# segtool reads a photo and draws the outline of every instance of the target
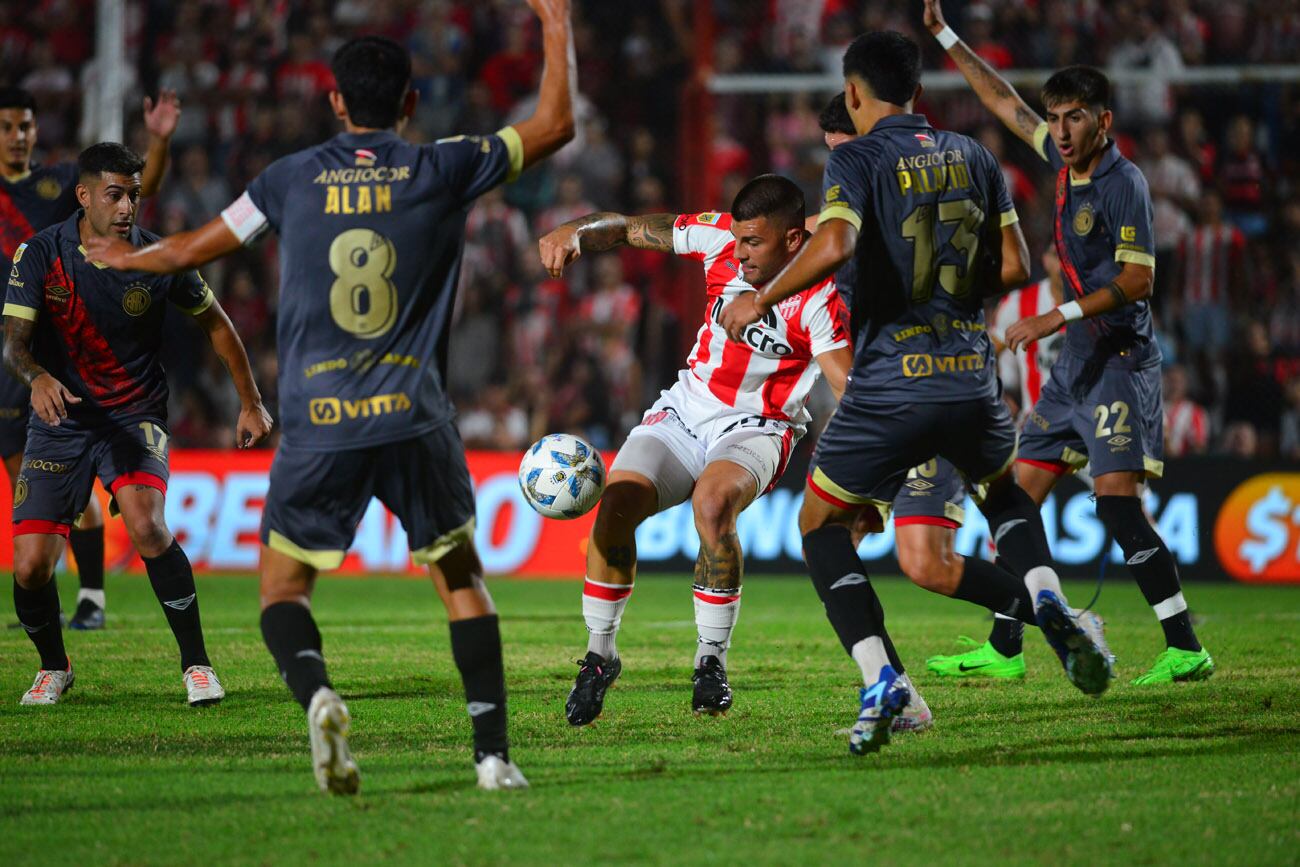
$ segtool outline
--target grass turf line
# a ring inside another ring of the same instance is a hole
[[[715,852],[742,863],[838,862],[883,857],[913,863],[1294,863],[1300,795],[1299,588],[1191,585],[1187,593],[1220,672],[1206,683],[1142,689],[1127,685],[1160,651],[1160,630],[1134,586],[1115,579],[1100,601],[1121,678],[1100,701],[1075,692],[1035,630],[1026,631],[1029,678],[1023,683],[954,683],[924,674],[926,655],[954,651],[958,632],[982,637],[989,621],[977,610],[893,580],[877,581],[900,652],[937,718],[932,732],[900,736],[876,757],[851,757],[841,734],[856,714],[856,670],[837,644],[807,579],[752,579],[729,659],[737,705],[726,718],[694,718],[689,709],[694,627],[687,578],[639,579],[618,641],[626,669],[595,726],[572,730],[563,719],[563,703],[585,643],[577,583],[492,581],[506,647],[514,757],[534,785],[526,794],[475,791],[461,687],[451,662],[444,614],[425,581],[324,580],[315,601],[332,675],[354,714],[353,746],[362,770],[362,794],[354,799],[326,798],[313,788],[304,717],[280,681],[258,633],[256,584],[249,578],[201,578],[199,596],[211,655],[230,696],[216,709],[186,707],[175,648],[146,579],[111,578],[106,632],[66,634],[79,679],[63,705],[21,709],[16,702],[36,671],[36,655],[21,630],[0,630],[0,861],[4,863],[517,863],[685,863]],[[72,608],[75,583],[64,579],[64,607]],[[1083,601],[1090,588],[1077,583],[1068,592]]]

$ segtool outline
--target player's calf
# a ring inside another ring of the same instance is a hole
[[[70,671],[63,639],[57,583],[53,580],[53,571],[62,547],[60,535],[19,533],[14,539],[14,572],[13,595],[15,611],[20,623],[39,654],[42,672]],[[61,694],[63,686],[56,691]]]

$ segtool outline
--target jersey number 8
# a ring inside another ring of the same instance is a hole
[[[937,205],[938,223],[956,224],[949,244],[965,256],[965,265],[941,264],[937,261],[935,206],[927,204],[918,207],[903,221],[901,235],[914,244],[912,299],[915,304],[923,304],[929,301],[933,293],[936,268],[940,285],[951,297],[962,298],[968,295],[974,278],[974,263],[979,244],[979,232],[985,220],[985,213],[970,198],[943,202]]]
[[[354,228],[340,233],[329,247],[329,265],[336,278],[331,286],[329,298],[331,316],[337,325],[351,334],[364,339],[378,338],[390,330],[396,322],[398,304],[397,289],[390,279],[396,267],[396,253],[391,240],[370,229]]]

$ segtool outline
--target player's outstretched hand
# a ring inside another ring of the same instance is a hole
[[[721,310],[719,322],[731,340],[738,342],[743,342],[743,336],[746,329],[762,317],[757,305],[757,292],[752,290],[744,292],[736,297]]]
[[[580,257],[581,253],[580,239],[577,231],[573,226],[561,226],[539,239],[539,250],[542,263],[550,276],[559,278],[565,268]]]
[[[237,422],[236,443],[238,448],[243,449],[249,448],[266,438],[269,434],[273,425],[273,419],[260,401],[253,406],[242,408]]]
[[[528,4],[543,22],[561,20],[567,21],[571,14],[571,5],[570,0],[527,0]]]
[[[87,261],[107,266],[119,270],[130,270],[125,257],[137,249],[126,240],[121,238],[107,238],[95,236],[88,239],[85,243],[84,256]]]
[[[68,415],[67,405],[80,403],[82,399],[74,395],[60,382],[47,372],[35,377],[31,384],[31,405],[38,417],[51,426],[58,426],[60,421]]]
[[[175,90],[161,90],[156,103],[147,96],[144,99],[144,121],[149,134],[158,138],[169,139],[173,134],[178,124],[181,112],[180,100]]]
[[[923,0],[924,12],[924,23],[927,28],[932,34],[936,35],[947,26],[941,9],[940,0]]]
[[[1064,317],[1058,310],[1054,309],[1044,314],[1023,319],[1012,325],[1005,334],[1005,344],[1007,348],[1014,352],[1037,340],[1052,334],[1061,328],[1065,323]]]

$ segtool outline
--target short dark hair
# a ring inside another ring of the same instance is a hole
[[[348,41],[335,52],[331,65],[337,90],[341,93],[352,123],[361,127],[384,129],[395,127],[401,113],[403,98],[411,82],[411,60],[407,50],[392,40],[378,36],[362,36]]]
[[[0,88],[0,110],[9,109],[23,109],[30,110],[34,113],[36,109],[36,100],[32,93],[20,87],[8,86]]]
[[[1097,109],[1106,110],[1110,108],[1111,100],[1111,87],[1109,79],[1102,71],[1088,66],[1076,65],[1059,70],[1050,77],[1042,88],[1041,97],[1045,106],[1049,107],[1063,103],[1076,101]]]
[[[847,108],[845,94],[841,92],[832,98],[820,114],[818,120],[821,130],[825,133],[835,133],[851,135],[857,135],[857,132]]]
[[[782,224],[784,229],[802,226],[805,219],[805,199],[802,191],[792,180],[773,174],[764,174],[751,179],[738,192],[732,204],[731,213],[733,220],[751,220],[760,217],[771,217]]]
[[[915,41],[896,31],[873,31],[859,36],[846,50],[843,61],[843,74],[845,78],[856,76],[863,80],[877,99],[902,107],[913,99],[920,80],[921,62],[920,48]]]
[[[141,172],[145,164],[144,158],[126,146],[115,142],[101,142],[88,147],[79,154],[77,162],[80,176],[83,180],[89,176],[97,177],[104,173],[127,175],[133,175]]]

